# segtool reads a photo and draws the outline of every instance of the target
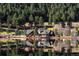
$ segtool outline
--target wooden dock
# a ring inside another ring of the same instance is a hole
[[[25,40],[31,38],[29,39],[33,39],[40,38],[38,37],[33,36],[29,37],[25,35],[10,35],[12,36],[8,35],[6,37],[2,38],[0,38],[0,40],[3,39],[12,39],[17,40],[15,39],[20,40]],[[59,36],[61,37],[55,36],[56,37],[53,36],[51,37],[48,38],[54,39],[59,39],[63,40],[64,39],[70,40],[74,37],[68,36]],[[47,38],[49,37],[39,37],[41,38]],[[75,37],[78,38],[79,38],[79,36]]]

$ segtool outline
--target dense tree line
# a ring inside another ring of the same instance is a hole
[[[17,3],[15,4],[0,4],[0,21],[1,23],[0,24],[6,22],[8,24],[15,25],[26,24],[24,23],[31,21],[29,22],[33,22],[33,21],[38,23],[47,22],[47,21],[52,22],[69,21],[79,21],[79,4],[77,4],[71,3],[73,4],[67,3],[58,3],[60,4],[56,3],[50,4],[46,3],[40,4],[41,3],[37,4],[31,4],[33,3],[29,4],[25,4]]]

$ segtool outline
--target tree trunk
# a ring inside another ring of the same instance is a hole
[[[9,33],[10,25],[9,19],[8,18],[7,20],[7,24],[8,28],[7,32]],[[7,55],[9,55],[9,50],[10,46],[9,46],[8,42],[6,42],[7,46]],[[10,37],[7,39],[10,40]],[[7,17],[9,18],[9,16]],[[9,34],[8,35],[9,37]]]
[[[1,18],[0,20],[0,32],[1,30]]]

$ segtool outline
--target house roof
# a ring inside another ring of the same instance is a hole
[[[49,32],[50,31],[43,28],[39,28],[38,31],[39,34],[48,34]]]
[[[26,32],[24,33],[29,34],[33,32],[33,30],[31,29],[29,29],[24,31]]]

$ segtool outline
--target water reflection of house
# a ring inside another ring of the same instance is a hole
[[[33,42],[34,38],[32,37],[34,37],[33,30],[32,29],[28,29],[24,31],[27,38],[26,37],[26,41],[25,41],[27,46],[33,46]]]
[[[43,28],[38,28],[37,32],[38,32],[39,37],[38,37],[40,41],[38,41],[38,46],[49,46],[49,42],[46,40],[50,39],[48,37],[49,31]]]
[[[77,32],[75,28],[72,28],[71,31],[71,38],[72,36],[71,40],[72,38],[71,42],[71,46],[76,47],[77,43]]]

